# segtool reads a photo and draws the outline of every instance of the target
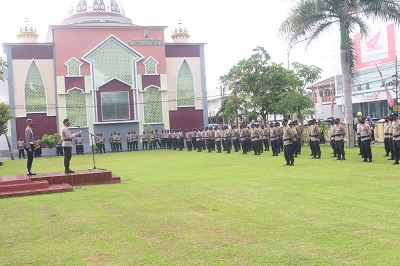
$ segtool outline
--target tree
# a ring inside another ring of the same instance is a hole
[[[239,98],[233,93],[232,93],[222,101],[221,107],[218,112],[217,115],[222,114],[224,120],[228,122],[229,123],[233,123],[237,115],[239,109],[243,108],[241,107],[243,103],[240,98]]]
[[[10,154],[10,158],[14,161],[14,157],[12,153],[11,145],[9,139],[7,135],[8,130],[8,126],[7,124],[9,120],[13,118],[13,117],[11,114],[10,106],[8,104],[4,103],[0,103],[0,136],[4,134],[6,138]]]
[[[46,147],[50,149],[50,159],[51,157],[51,149],[55,147],[57,142],[60,138],[60,135],[56,133],[56,134],[51,135],[45,134],[43,135],[42,140],[45,143]]]
[[[0,57],[0,80],[3,81],[4,81],[6,77],[5,78],[3,71],[1,70],[7,68],[7,62],[2,59],[2,57]]]
[[[270,56],[263,47],[257,47],[253,50],[253,54],[249,59],[244,59],[230,69],[229,73],[219,78],[221,82],[228,85],[232,90],[238,99],[241,99],[240,104],[244,110],[251,110],[262,117],[263,123],[268,125],[268,114],[277,113],[276,105],[275,104],[280,98],[281,94],[292,90],[302,84],[302,81],[297,78],[293,71],[288,70],[279,64],[273,63],[269,63]]]
[[[400,4],[398,0],[302,0],[292,8],[288,16],[281,24],[279,31],[284,36],[292,43],[301,39],[307,37],[309,44],[318,38],[322,33],[335,24],[339,25],[340,33],[340,56],[343,85],[343,92],[345,108],[345,121],[349,134],[349,146],[354,148],[354,131],[352,126],[353,118],[351,84],[354,71],[354,50],[353,41],[350,35],[359,27],[362,36],[368,35],[368,27],[366,21],[363,17],[379,20],[400,22]]]

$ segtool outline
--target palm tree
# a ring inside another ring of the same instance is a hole
[[[343,92],[345,108],[345,122],[347,126],[349,134],[349,147],[354,147],[354,131],[352,126],[353,118],[351,84],[354,71],[355,59],[353,51],[353,41],[351,36],[354,31],[359,29],[362,36],[367,36],[369,29],[366,19],[381,20],[386,22],[393,21],[397,24],[400,22],[400,1],[396,0],[303,0],[293,6],[288,16],[282,23],[278,31],[288,39],[289,43],[292,43],[307,36],[308,44],[317,39],[325,31],[335,25],[338,25],[340,30],[340,55],[343,84]]]

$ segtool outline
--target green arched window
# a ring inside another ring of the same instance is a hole
[[[195,96],[194,79],[192,73],[188,64],[186,60],[185,59],[182,63],[178,73],[177,80],[177,106],[183,107],[188,106],[194,106],[195,104]]]
[[[71,89],[73,90],[69,90],[67,95],[66,96],[66,113],[67,117],[71,120],[73,125],[86,126],[87,126],[87,116],[86,101],[86,97],[82,90],[78,89]]]
[[[163,121],[162,97],[161,92],[157,87],[152,86],[152,87],[147,88],[145,92],[143,93],[144,113],[144,123],[146,124],[157,123],[162,123]]]
[[[25,105],[26,113],[47,112],[46,99],[45,85],[42,76],[38,67],[35,61],[32,61],[27,74],[25,82]]]

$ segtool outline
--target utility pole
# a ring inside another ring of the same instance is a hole
[[[290,46],[287,53],[287,60],[288,60],[287,64],[288,64],[287,68],[289,71],[290,67],[290,59],[289,61],[290,52],[293,46],[296,44],[307,40],[307,38],[297,41],[290,45]]]

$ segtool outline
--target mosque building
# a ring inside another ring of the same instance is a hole
[[[172,42],[166,43],[165,38],[166,26],[143,26],[135,25],[130,18],[126,17],[123,6],[116,0],[74,0],[66,18],[58,25],[49,26],[46,42],[40,43],[35,27],[27,20],[19,30],[17,43],[4,43],[3,47],[8,63],[8,94],[13,116],[9,130],[14,151],[18,137],[23,137],[27,118],[35,120],[34,135],[40,137],[44,134],[53,134],[59,132],[64,118],[70,118],[73,133],[81,128],[86,147],[90,145],[91,134],[103,133],[106,138],[113,132],[120,132],[122,136],[131,131],[135,131],[139,134],[149,126],[160,131],[164,129],[186,128],[190,129],[200,127],[208,123],[204,43],[189,43],[190,36],[186,27],[180,22],[172,30]]]

